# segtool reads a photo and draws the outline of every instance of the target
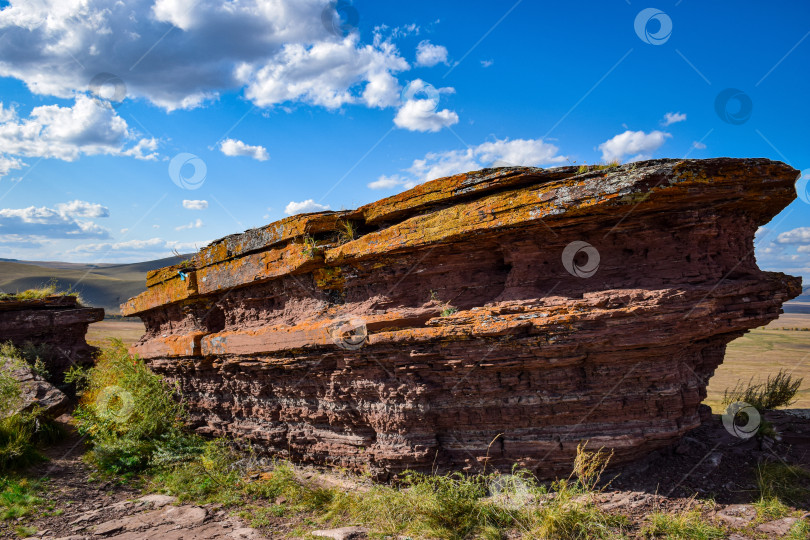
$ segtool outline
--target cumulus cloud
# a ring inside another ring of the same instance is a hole
[[[332,0],[247,0],[240,2],[222,2],[215,0],[90,0],[79,2],[40,0],[33,2],[15,2],[0,11],[0,31],[5,34],[0,46],[0,76],[14,77],[24,82],[34,93],[68,98],[86,90],[90,80],[99,73],[111,73],[123,78],[127,97],[141,97],[167,110],[198,107],[223,92],[244,89],[246,97],[262,107],[288,101],[301,101],[333,108],[345,103],[359,103],[375,107],[387,102],[393,104],[397,85],[392,75],[409,67],[393,45],[376,34],[373,44],[360,44],[358,31],[339,37],[322,23],[322,11],[335,8]]]
[[[28,118],[19,118],[15,109],[6,108],[0,103],[0,127],[0,153],[15,156],[52,158],[72,162],[82,155],[127,155],[141,159],[156,159],[156,154],[150,152],[156,149],[157,141],[153,139],[142,139],[129,149],[125,147],[135,136],[124,119],[117,115],[113,108],[86,96],[79,96],[72,107],[49,105],[35,107]],[[9,168],[19,168],[19,162],[16,158],[2,157],[0,161],[0,173]],[[3,168],[4,162],[13,164]]]
[[[663,145],[666,139],[672,136],[671,134],[656,130],[649,133],[642,131],[632,131],[628,130],[600,144],[598,148],[602,151],[602,159],[606,161],[611,161],[616,160],[623,161],[626,156],[631,155],[635,155],[628,161],[636,161],[646,159],[650,159],[652,153]]]
[[[427,39],[418,44],[416,52],[416,65],[419,66],[431,67],[440,63],[447,64],[448,51],[444,46],[431,44]]]
[[[424,159],[416,159],[404,174],[384,175],[367,185],[370,189],[410,188],[425,181],[482,168],[486,166],[533,166],[559,164],[566,161],[566,157],[558,154],[559,150],[555,145],[545,142],[541,139],[497,139],[467,149],[427,154]]]
[[[185,209],[196,210],[202,210],[207,209],[209,205],[207,200],[183,200],[182,204]]]
[[[317,212],[328,210],[331,208],[327,205],[324,205],[317,203],[312,199],[299,202],[291,201],[285,208],[284,212],[288,215],[293,215],[302,213]]]
[[[438,132],[444,127],[448,127],[458,123],[459,117],[455,112],[447,109],[439,110],[436,109],[436,104],[433,100],[425,99],[419,99],[415,100],[408,100],[398,111],[393,121],[397,126],[412,131],[429,132]]]
[[[256,104],[263,107],[288,102],[300,102],[335,109],[347,104],[359,103],[369,107],[389,107],[395,105],[398,99],[400,87],[394,74],[408,69],[408,64],[399,54],[395,46],[389,42],[377,40],[375,45],[360,45],[358,34],[351,34],[340,41],[321,41],[308,46],[301,43],[288,43],[283,45],[277,55],[261,62],[243,63],[236,68],[235,73],[238,81],[245,85],[245,95]]]
[[[204,225],[201,219],[197,219],[187,224],[176,227],[175,226],[175,230],[184,230],[189,229],[200,228]]]
[[[222,141],[220,145],[220,149],[223,154],[227,156],[241,156],[250,157],[259,161],[265,161],[269,159],[269,155],[265,147],[259,145],[253,146],[238,140],[229,138]]]
[[[687,119],[687,115],[685,113],[675,112],[667,112],[664,118],[661,122],[662,125],[666,127],[672,124],[684,121]]]
[[[368,187],[372,189],[391,189],[406,184],[407,178],[402,177],[399,175],[393,175],[389,176],[385,175],[381,175],[377,180],[372,182],[368,184]]]
[[[60,203],[56,204],[57,210],[62,216],[76,218],[98,218],[109,217],[110,213],[108,208],[96,203],[91,203],[79,200],[75,200],[67,203]]]
[[[111,242],[84,244],[77,246],[71,250],[71,253],[123,252],[138,253],[147,253],[157,255],[166,255],[176,250],[182,253],[191,250],[195,251],[204,246],[210,243],[210,241],[187,242],[167,241],[157,237],[147,239],[136,239],[118,242]]]
[[[32,239],[66,239],[105,238],[109,237],[109,231],[92,222],[77,218],[109,217],[109,210],[101,205],[76,200],[69,203],[57,204],[57,208],[39,207],[32,206],[18,209],[6,208],[0,209],[0,239],[7,243],[24,243]]]
[[[402,103],[394,119],[394,123],[399,127],[413,131],[429,132],[437,132],[444,127],[448,127],[457,123],[459,119],[456,113],[447,109],[438,110],[441,94],[449,94],[454,93],[454,89],[450,87],[437,89],[428,83],[420,79],[412,80],[403,92]]]
[[[21,169],[23,165],[21,161],[17,159],[12,157],[4,156],[0,155],[0,178],[6,175],[12,170],[17,169]]]
[[[779,234],[775,241],[780,244],[810,244],[810,227],[799,227]]]

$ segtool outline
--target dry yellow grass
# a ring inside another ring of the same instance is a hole
[[[92,345],[103,347],[109,345],[109,339],[114,338],[118,338],[126,345],[130,345],[138,341],[145,331],[145,327],[143,323],[138,321],[104,320],[90,325],[86,337],[87,341]]]
[[[710,381],[706,403],[711,406],[714,413],[722,413],[721,401],[725,389],[733,387],[740,380],[747,382],[753,377],[755,382],[762,382],[770,375],[776,374],[779,369],[784,369],[795,377],[803,377],[804,380],[797,396],[797,401],[790,407],[797,408],[810,408],[810,331],[783,330],[786,328],[810,328],[810,314],[785,314],[764,328],[756,329],[729,344],[724,362],[716,371]]]

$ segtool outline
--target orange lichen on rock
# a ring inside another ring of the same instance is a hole
[[[487,169],[436,180],[355,210],[299,215],[214,242],[186,263],[149,273],[146,292],[121,306],[124,314],[141,316],[148,330],[134,349],[157,370],[179,381],[198,432],[233,436],[258,450],[302,461],[340,465],[384,476],[407,469],[478,469],[485,460],[490,468],[509,470],[517,463],[545,477],[569,470],[578,443],[587,440],[615,451],[614,462],[629,460],[674,441],[700,423],[699,407],[709,378],[722,360],[727,342],[777,317],[782,303],[800,293],[800,279],[758,269],[753,252],[753,233],[793,200],[797,171],[782,163],[761,159],[656,160],[582,172],[576,167]]]

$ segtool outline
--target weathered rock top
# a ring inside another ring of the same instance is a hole
[[[792,186],[800,172],[783,163],[764,159],[717,158],[701,160],[658,159],[605,168],[591,167],[586,171],[574,166],[546,169],[527,167],[486,169],[433,180],[396,195],[365,205],[355,210],[301,214],[214,241],[194,255],[191,261],[147,272],[147,291],[121,305],[122,313],[128,317],[170,303],[292,274],[305,273],[317,268],[382,256],[388,253],[452,241],[495,230],[520,227],[537,221],[551,226],[562,221],[579,222],[589,219],[616,217],[615,227],[621,227],[622,207],[636,214],[692,209],[698,211],[702,204],[734,205],[753,220],[766,222],[796,197]],[[354,238],[346,237],[345,223],[355,231]]]

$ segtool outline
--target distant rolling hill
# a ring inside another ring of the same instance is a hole
[[[119,305],[129,298],[138,294],[146,289],[145,283],[147,271],[180,262],[188,257],[180,256],[129,264],[86,264],[43,261],[23,261],[0,259],[0,292],[13,293],[33,288],[39,288],[47,285],[54,280],[58,290],[72,290],[78,292],[85,305],[104,308],[107,314],[115,315],[120,313]]]

